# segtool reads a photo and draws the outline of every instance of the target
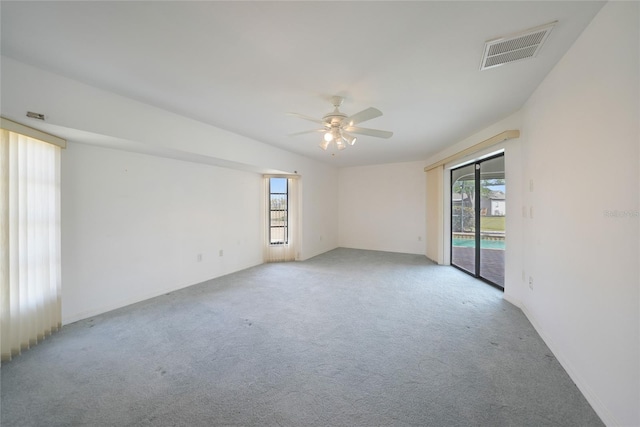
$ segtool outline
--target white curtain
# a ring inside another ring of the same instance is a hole
[[[264,258],[264,262],[272,262],[295,261],[298,257],[298,250],[300,237],[299,226],[299,219],[300,183],[297,177],[266,175],[264,177],[264,188],[263,193],[265,196],[263,224],[264,228],[263,238]],[[270,221],[269,212],[270,205],[269,180],[273,177],[283,177],[287,178],[288,193],[288,215],[287,228],[286,232],[288,236],[287,242],[283,244],[271,244],[269,230]]]
[[[0,165],[0,175],[2,179],[0,202],[0,281],[1,360],[7,361],[39,342],[61,327],[60,212],[60,147],[1,128]]]

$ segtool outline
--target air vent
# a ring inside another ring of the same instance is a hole
[[[534,57],[536,56],[555,25],[557,21],[511,35],[489,40],[485,44],[480,70],[484,70],[506,64]]]

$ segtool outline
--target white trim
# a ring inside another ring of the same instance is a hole
[[[494,156],[505,152],[505,151],[506,150],[503,148],[496,150],[480,156],[475,158],[475,154],[470,160],[461,161],[463,162],[448,167],[449,170],[456,169],[463,166]]]
[[[573,366],[563,354],[555,343],[545,332],[531,312],[529,312],[525,304],[519,304],[518,306],[524,314],[560,364],[567,372],[572,381],[573,381],[605,425],[610,426],[619,426],[621,425],[603,402],[599,399],[597,395]]]
[[[451,162],[455,161],[468,156],[477,156],[477,153],[485,149],[510,139],[520,138],[520,130],[506,130],[494,136],[469,147],[461,151],[436,162],[424,168],[425,172],[436,167],[443,165],[451,164]]]
[[[300,179],[301,177],[300,175],[296,174],[263,174],[263,178],[277,178],[296,179]]]
[[[178,287],[170,286],[165,287],[146,292],[140,292],[95,308],[77,313],[67,317],[62,317],[62,324],[63,326],[92,317],[97,316],[110,311],[121,308],[157,297],[163,295],[201,284],[225,275],[251,268],[263,264],[263,262],[250,262],[241,265],[235,270],[225,273],[216,274],[208,279],[194,283],[190,282],[178,285]]]
[[[67,144],[66,140],[30,127],[2,117],[0,117],[0,127],[9,131],[21,134],[31,138],[39,140],[59,147],[65,149]]]

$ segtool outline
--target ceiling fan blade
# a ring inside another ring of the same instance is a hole
[[[304,131],[288,134],[288,136],[294,136],[311,133],[322,132],[326,132],[326,129],[313,129],[315,130],[310,130]]]
[[[382,116],[382,112],[376,108],[370,107],[351,116],[345,119],[344,122],[348,126],[352,126],[356,124]]]
[[[326,127],[326,123],[322,120],[311,117],[304,115],[296,113],[289,112],[285,114],[295,117],[314,122],[315,123],[321,124]]]
[[[365,135],[382,138],[390,138],[393,134],[393,132],[381,130],[364,128],[358,127],[350,126],[343,129],[350,133]]]

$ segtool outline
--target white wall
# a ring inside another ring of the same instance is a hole
[[[639,94],[639,4],[635,2],[609,2],[599,13],[564,57],[551,72],[522,109],[523,118],[524,200],[526,208],[533,208],[533,218],[526,219],[524,225],[524,268],[527,276],[533,277],[534,288],[521,293],[523,309],[600,416],[609,425],[640,425],[639,241]],[[618,211],[620,216],[611,216],[608,211]],[[529,181],[533,179],[533,191],[529,191]]]
[[[293,172],[292,167],[301,167],[309,159],[237,134],[146,104],[57,75],[3,56],[1,61],[2,73],[2,116],[28,125],[41,126],[42,122],[25,118],[25,111],[43,112],[46,116],[46,125],[54,125],[64,129],[78,130],[98,135],[111,137],[124,141],[122,149],[129,150],[125,143],[136,145],[146,145],[150,148],[178,153],[189,153],[256,168]]]
[[[46,128],[72,141],[62,155],[63,319],[66,323],[241,269],[261,262],[260,173],[282,171],[301,175],[302,199],[300,260],[312,257],[338,246],[338,205],[336,168],[188,118],[181,116],[3,57],[1,65],[2,116],[27,124],[24,111],[38,111],[47,114]],[[195,261],[198,253],[204,254],[202,262]],[[219,249],[224,249],[224,257],[218,257]],[[234,205],[239,211],[229,209],[227,205]]]
[[[262,263],[262,174],[70,142],[62,154],[61,170],[62,216],[62,284],[63,320],[65,324]],[[320,253],[337,247],[336,207],[335,180],[330,174],[328,181],[318,185],[303,176],[303,204],[312,204],[316,199],[321,207],[303,216],[302,234],[317,239],[300,250],[301,256]]]
[[[425,219],[426,212],[425,203],[426,196],[424,162],[413,162],[343,168],[339,170],[339,246],[344,247],[406,253],[425,254],[425,236],[426,232]]]
[[[301,260],[307,259],[333,249],[339,246],[338,209],[338,171],[330,171],[324,173],[320,170],[317,174],[304,176],[301,182],[303,198],[302,227],[301,233],[303,243],[302,247]]]
[[[505,298],[521,308],[606,425],[640,426],[640,191],[640,129],[639,2],[608,2],[518,113],[475,134],[427,160],[431,164],[507,129],[521,129],[521,139],[504,143],[506,164],[508,205]],[[528,278],[533,277],[533,290],[528,285]]]
[[[2,116],[27,124],[40,125],[39,121],[31,122],[24,117],[26,111],[40,111],[47,115],[46,125],[75,136],[72,140],[94,144],[108,144],[123,150],[158,154],[162,156],[196,160],[200,162],[259,172],[296,172],[302,176],[304,189],[302,202],[303,228],[300,258],[305,259],[337,247],[337,197],[335,186],[338,172],[335,167],[191,119],[60,76],[3,56],[1,64]],[[318,206],[322,206],[322,215],[318,214]]]
[[[63,322],[67,323],[258,264],[262,263],[260,211],[262,180],[259,174],[72,143],[62,154],[61,170],[62,226],[62,282]]]

